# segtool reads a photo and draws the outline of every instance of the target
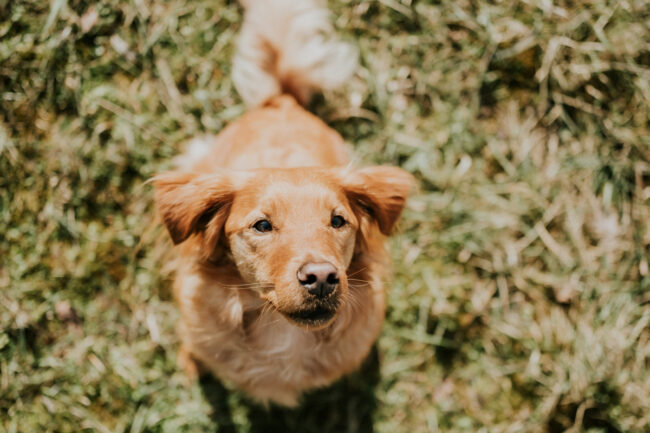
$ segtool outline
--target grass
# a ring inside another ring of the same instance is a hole
[[[401,230],[390,242],[395,264],[386,323],[373,355],[361,372],[308,396],[299,410],[263,410],[209,378],[191,384],[177,366],[176,308],[170,298],[170,276],[163,271],[157,239],[165,234],[152,225],[152,189],[143,182],[169,165],[184,140],[200,133],[215,133],[245,110],[229,79],[233,43],[241,21],[241,8],[233,1],[0,0],[0,432],[262,432],[277,431],[324,432],[642,432],[650,430],[650,11],[647,1],[425,1],[395,0],[330,2],[338,29],[361,48],[361,68],[348,86],[315,102],[312,109],[353,143],[359,163],[398,164],[415,174],[421,186],[402,219]]]

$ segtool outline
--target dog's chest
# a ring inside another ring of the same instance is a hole
[[[276,386],[303,389],[327,385],[336,378],[356,368],[368,352],[378,332],[380,322],[369,326],[361,326],[358,322],[337,331],[322,331],[314,332],[303,329],[291,324],[279,314],[272,313],[260,318],[245,332],[236,332],[227,336],[215,329],[215,336],[220,334],[219,345],[214,340],[203,337],[207,344],[198,339],[194,339],[194,350],[203,353],[202,359],[209,362],[214,372],[223,379],[241,385],[272,387]]]
[[[328,331],[318,332],[311,332],[291,324],[278,314],[271,314],[257,322],[255,326],[247,333],[245,342],[251,350],[251,362],[257,364],[254,368],[264,374],[288,382],[300,382],[308,378],[313,378],[321,374],[327,374],[328,370],[337,368],[340,361],[339,348],[330,340]]]
[[[178,286],[177,296],[181,310],[182,332],[184,344],[197,359],[224,381],[236,385],[261,401],[271,400],[275,401],[294,402],[297,395],[303,390],[327,385],[337,378],[358,368],[370,349],[379,332],[383,318],[383,291],[380,285],[360,295],[365,302],[349,302],[342,307],[335,322],[327,330],[313,331],[292,324],[278,312],[266,310],[260,302],[238,296],[230,289],[216,287],[195,276],[187,275],[177,280]],[[277,395],[281,390],[287,394],[281,399]]]

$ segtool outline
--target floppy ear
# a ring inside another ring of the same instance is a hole
[[[414,177],[404,170],[396,167],[384,166],[376,166],[357,170],[344,175],[343,187],[350,202],[357,212],[361,212],[376,221],[381,232],[385,235],[389,235],[398,219],[405,205],[407,196],[414,184]]]
[[[229,211],[231,203],[234,197],[234,190],[229,179],[226,175],[198,175],[190,173],[176,172],[170,172],[158,175],[152,179],[155,189],[155,204],[175,245],[181,243],[194,234],[203,232],[205,236],[205,241],[211,244],[216,243]]]

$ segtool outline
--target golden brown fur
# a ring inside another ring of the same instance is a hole
[[[259,402],[295,405],[304,390],[324,386],[358,367],[369,351],[380,330],[384,314],[384,281],[389,262],[383,243],[403,209],[412,181],[410,174],[393,167],[348,168],[349,159],[342,139],[336,132],[301,107],[292,96],[276,94],[234,122],[213,139],[195,141],[180,163],[180,170],[155,177],[156,205],[176,247],[174,290],[181,313],[182,358],[188,371],[195,370],[194,360],[227,383],[242,389]],[[320,298],[310,293],[297,274],[307,263],[326,263],[338,272],[333,292]],[[266,221],[272,229],[258,230],[260,221]],[[335,224],[334,216],[344,219],[342,227]]]

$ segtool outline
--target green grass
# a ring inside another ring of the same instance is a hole
[[[209,378],[191,384],[176,365],[178,341],[173,328],[178,314],[170,298],[170,275],[164,271],[159,240],[166,233],[152,226],[152,190],[144,181],[169,166],[184,140],[201,133],[215,133],[245,110],[229,78],[233,43],[241,21],[241,8],[233,1],[208,0],[132,1],[0,0],[0,432],[213,432],[580,432],[646,432],[650,430],[650,11],[647,0],[559,2],[434,0],[330,1],[338,29],[361,48],[361,68],[348,86],[315,102],[312,109],[353,143],[359,163],[398,164],[415,174],[421,187],[405,212],[400,231],[390,242],[395,264],[386,323],[374,353],[362,371],[308,397],[299,410],[263,410]]]

